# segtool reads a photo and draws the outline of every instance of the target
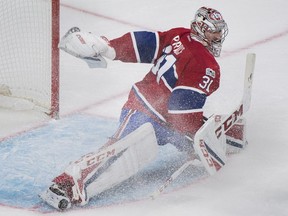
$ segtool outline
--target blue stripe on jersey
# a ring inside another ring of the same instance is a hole
[[[163,75],[162,79],[164,78],[167,84],[169,85],[170,89],[173,89],[174,88],[176,83],[178,79],[175,75],[176,75],[176,73],[174,68],[173,66],[167,70]]]
[[[141,63],[151,63],[153,60],[157,48],[157,44],[156,33],[152,32],[141,31],[139,32],[133,32],[134,34],[135,40],[139,54]]]
[[[206,95],[203,93],[201,93],[190,88],[188,89],[178,88],[174,90],[173,90],[168,103],[168,110],[171,111],[183,111],[187,110],[188,111],[192,111],[196,109],[202,109],[205,103],[206,99]]]

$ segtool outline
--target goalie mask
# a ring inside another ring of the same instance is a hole
[[[191,22],[191,36],[194,37],[205,45],[208,49],[215,57],[219,57],[221,52],[222,47],[222,43],[223,43],[228,33],[228,28],[226,23],[222,17],[222,15],[216,10],[211,8],[201,7],[202,8],[198,9],[195,15],[195,19]]]

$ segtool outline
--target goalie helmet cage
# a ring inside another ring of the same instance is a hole
[[[58,48],[59,38],[59,25],[60,5],[59,0],[0,0],[0,45],[1,49],[0,66],[0,94],[6,98],[10,96],[14,100],[28,100],[33,104],[33,108],[39,109],[50,115],[53,118],[58,118],[59,114],[59,52]]]

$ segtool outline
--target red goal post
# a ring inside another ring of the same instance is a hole
[[[60,0],[0,0],[0,45],[1,49],[0,66],[0,96],[6,99],[11,98],[15,100],[29,101],[32,105],[32,109],[38,109],[48,114],[53,118],[58,118],[59,114],[59,51],[58,47],[59,39],[59,30]],[[0,107],[3,105],[0,99]]]

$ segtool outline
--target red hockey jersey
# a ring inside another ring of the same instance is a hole
[[[190,29],[182,28],[176,28],[163,32],[149,32],[145,31],[128,33],[120,37],[110,41],[110,45],[116,49],[116,56],[115,60],[120,60],[124,62],[152,63],[154,64],[149,72],[142,81],[136,83],[130,92],[128,100],[124,106],[126,108],[136,109],[141,111],[183,133],[190,133],[194,134],[200,128],[203,123],[203,107],[206,101],[206,97],[213,93],[219,87],[220,77],[220,68],[214,57],[202,44],[191,37]]]

